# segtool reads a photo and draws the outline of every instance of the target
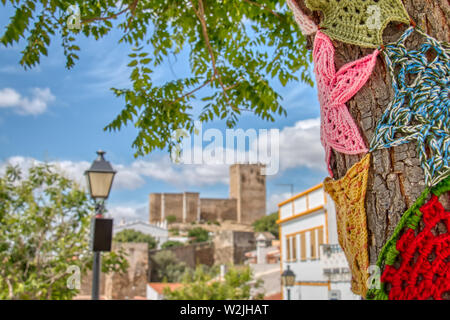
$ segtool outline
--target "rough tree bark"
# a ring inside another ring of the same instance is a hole
[[[376,151],[372,155],[372,161],[370,170],[366,200],[366,207],[369,235],[369,255],[371,264],[375,264],[379,253],[381,249],[391,235],[404,211],[412,205],[425,188],[423,169],[420,166],[415,143],[410,143],[398,147]],[[375,70],[366,85],[347,104],[349,110],[358,125],[367,146],[373,135],[377,122],[393,97],[393,91],[389,74],[386,68],[383,55],[379,55]],[[439,40],[450,42],[450,0],[402,0],[410,16],[423,31]],[[360,58],[372,52],[374,49],[365,49],[355,46],[333,41],[336,49],[336,68],[340,68],[346,63]],[[341,178],[351,166],[360,160],[363,155],[352,156],[343,154],[333,151],[331,163],[335,179]],[[396,41],[408,26],[392,23],[384,30],[384,43]],[[321,13],[311,11],[306,8],[304,0],[296,0],[301,8],[318,24],[321,20]],[[420,44],[420,36],[414,35],[408,43],[413,47]],[[450,205],[450,194],[440,197],[445,206],[449,209]],[[312,47],[313,37],[308,37],[309,46]]]

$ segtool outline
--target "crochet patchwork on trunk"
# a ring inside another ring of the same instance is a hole
[[[370,154],[367,154],[362,160],[349,169],[345,176],[342,179],[335,181],[330,178],[326,178],[324,182],[324,190],[331,196],[335,203],[338,236],[338,240],[346,256],[352,275],[352,290],[355,294],[366,295],[367,287],[369,261],[368,254],[368,238],[365,207],[365,199],[370,162]]]
[[[381,279],[381,286],[370,290],[367,295],[368,299],[386,300],[403,299],[418,299],[422,300],[431,299],[439,300],[444,299],[450,299],[450,212],[445,210],[438,197],[450,191],[450,177],[431,189],[426,189],[411,208],[404,213],[390,240],[384,246],[378,258],[377,266],[381,268],[385,266]]]
[[[364,85],[369,78],[376,63],[377,56],[380,52],[376,50],[371,54],[359,60],[347,64],[336,72],[334,60],[335,50],[330,38],[319,30],[315,38],[313,51],[314,69],[318,90],[318,97],[321,108],[321,142],[325,149],[327,166],[330,176],[333,177],[333,173],[330,167],[331,148],[342,153],[349,154],[355,154],[366,153],[368,150],[361,136],[358,128],[348,110],[345,103],[353,97]]]
[[[319,30],[316,24],[301,10],[296,1],[297,0],[288,0],[286,1],[288,6],[292,11],[296,22],[300,28],[303,35],[310,35],[315,33]]]
[[[309,9],[323,11],[324,19],[320,26],[324,32],[333,39],[363,47],[368,47],[375,48],[379,46],[383,43],[382,37],[383,31],[389,22],[396,21],[409,24],[410,20],[408,14],[400,0],[305,0],[306,5]]]
[[[394,99],[386,110],[378,124],[373,138],[370,145],[372,150],[383,148],[388,148],[411,142],[416,144],[419,158],[424,171],[426,184],[430,186],[435,185],[450,175],[449,157],[450,153],[450,70],[450,45],[442,43],[418,30],[416,31],[423,35],[424,43],[416,50],[408,50],[405,46],[405,41],[415,29],[410,27],[397,42],[386,46],[385,54],[386,62],[390,72],[395,95]],[[434,54],[435,58],[429,55]]]

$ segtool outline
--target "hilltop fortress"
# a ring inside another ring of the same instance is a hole
[[[169,193],[151,193],[149,196],[149,217],[150,223],[157,223],[164,222],[168,216],[172,216],[176,217],[176,222],[181,223],[186,223],[204,221],[230,221],[242,224],[250,225],[255,221],[266,215],[266,177],[260,173],[265,166],[261,164],[235,164],[230,166],[230,190],[228,199],[222,199],[200,198],[199,192]]]

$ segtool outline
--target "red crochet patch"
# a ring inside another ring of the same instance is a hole
[[[398,261],[393,265],[386,265],[381,280],[389,290],[389,299],[394,300],[406,300],[417,299],[422,300],[431,299],[440,300],[449,298],[450,292],[450,212],[446,211],[440,202],[437,196],[433,195],[431,199],[419,209],[423,213],[422,220],[415,230],[408,228],[396,244],[396,248],[399,252]]]

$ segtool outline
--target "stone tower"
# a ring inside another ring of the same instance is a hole
[[[266,176],[261,174],[261,171],[265,166],[261,164],[235,164],[230,167],[230,198],[237,200],[237,223],[251,224],[256,220],[266,215]]]

